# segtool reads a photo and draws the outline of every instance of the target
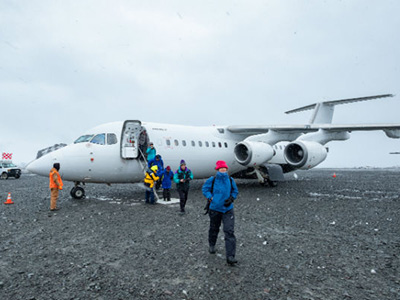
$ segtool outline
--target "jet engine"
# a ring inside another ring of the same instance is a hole
[[[324,161],[327,156],[327,149],[322,145],[316,142],[304,141],[296,141],[289,144],[285,147],[284,153],[284,157],[287,163],[293,167],[297,169],[309,169],[314,167]]]
[[[272,146],[266,143],[260,142],[243,141],[243,142],[238,143],[235,147],[234,151],[236,160],[242,165],[247,166],[252,166],[259,165],[268,161],[274,156],[275,152],[272,147]]]

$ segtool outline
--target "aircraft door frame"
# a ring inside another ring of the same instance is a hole
[[[134,159],[138,158],[139,154],[139,136],[142,129],[141,121],[137,120],[127,120],[124,121],[121,133],[120,150],[120,154],[121,158],[126,159]]]

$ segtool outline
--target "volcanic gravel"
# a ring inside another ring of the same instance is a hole
[[[399,169],[381,169],[339,170],[317,169],[284,175],[287,179],[274,188],[260,186],[255,180],[238,180],[239,196],[235,203],[237,254],[238,264],[233,267],[226,264],[222,230],[219,235],[216,255],[209,254],[207,241],[209,218],[203,215],[205,202],[200,189],[205,180],[193,180],[185,215],[178,213],[178,204],[166,205],[144,205],[144,191],[140,184],[119,184],[110,186],[91,184],[86,185],[86,200],[73,200],[68,193],[74,184],[67,182],[59,198],[59,212],[49,212],[48,178],[25,174],[18,179],[0,180],[0,299],[400,299],[400,224]],[[15,204],[4,205],[9,191]],[[177,197],[177,190],[172,190],[173,197]]]

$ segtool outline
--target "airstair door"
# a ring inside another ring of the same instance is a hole
[[[142,127],[140,121],[136,120],[128,120],[124,122],[121,135],[121,157],[124,159],[135,159],[139,157],[138,141],[139,135]]]

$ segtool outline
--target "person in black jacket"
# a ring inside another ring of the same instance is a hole
[[[187,201],[189,189],[190,187],[190,182],[193,178],[193,174],[192,174],[191,170],[186,167],[186,162],[182,159],[180,163],[180,168],[178,169],[174,175],[174,181],[176,184],[180,199],[180,209],[181,213],[185,213],[185,206]]]

